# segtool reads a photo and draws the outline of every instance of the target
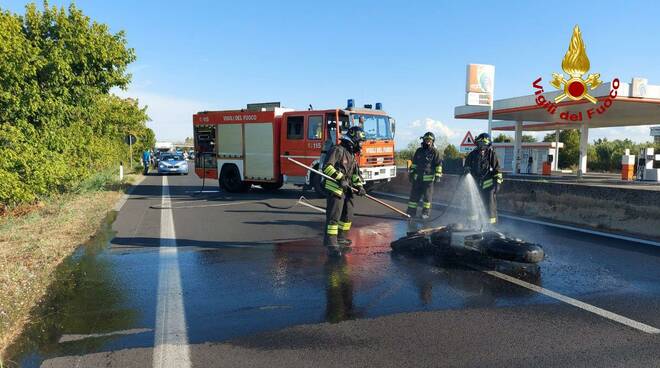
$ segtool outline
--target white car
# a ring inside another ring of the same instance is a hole
[[[182,154],[174,153],[165,153],[161,155],[158,164],[158,173],[161,174],[171,174],[169,173],[188,175],[189,171],[188,163],[184,158]]]

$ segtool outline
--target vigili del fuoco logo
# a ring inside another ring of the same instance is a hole
[[[582,121],[604,113],[609,109],[617,95],[617,91],[620,85],[619,78],[612,80],[610,94],[599,104],[597,99],[588,93],[602,84],[599,73],[591,73],[585,79],[584,77],[590,68],[590,63],[579,27],[575,25],[569,47],[562,61],[562,69],[569,76],[567,77],[562,73],[553,73],[550,85],[564,92],[551,100],[542,95],[544,89],[541,84],[542,78],[540,77],[531,84],[535,88],[536,104],[554,115],[560,102],[567,99],[576,101],[585,99],[597,106],[586,110],[586,116],[580,111],[576,112],[564,111],[559,114],[559,119],[570,121]]]

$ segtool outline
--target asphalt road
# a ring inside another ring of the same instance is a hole
[[[660,248],[518,221],[504,220],[499,228],[543,245],[547,256],[537,272],[522,278],[529,284],[518,285],[499,273],[468,262],[443,262],[392,255],[388,244],[406,233],[407,225],[388,210],[360,198],[352,232],[355,249],[342,260],[328,258],[321,244],[324,214],[296,203],[302,191],[291,187],[269,194],[257,188],[246,194],[228,194],[217,191],[217,181],[207,180],[205,191],[200,193],[201,180],[192,174],[188,176],[150,176],[134,190],[113,222],[110,218],[98,237],[82,248],[60,268],[61,281],[54,285],[45,304],[34,312],[35,323],[13,348],[12,364],[30,367],[429,367],[660,367],[660,313]],[[404,200],[387,200],[402,209]],[[312,200],[315,205],[324,206],[323,200]]]

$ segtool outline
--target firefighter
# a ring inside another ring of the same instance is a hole
[[[352,224],[354,195],[351,187],[356,188],[358,195],[362,196],[366,194],[355,156],[360,152],[361,144],[365,139],[365,133],[361,127],[353,126],[342,137],[339,145],[333,146],[329,152],[322,171],[336,181],[325,180],[325,188],[328,193],[326,208],[326,232],[323,244],[332,252],[338,252],[340,248],[349,247],[352,242],[347,236]]]
[[[490,218],[490,223],[493,224],[497,223],[497,216],[496,195],[503,181],[503,176],[500,171],[499,162],[495,151],[492,147],[492,141],[488,133],[483,133],[476,137],[475,142],[477,146],[473,151],[469,153],[465,161],[464,166],[465,173],[471,173],[478,185],[487,211]]]
[[[416,216],[419,199],[423,199],[422,208],[422,219],[428,219],[430,215],[433,191],[433,184],[442,178],[442,162],[439,151],[434,147],[435,135],[431,132],[427,132],[419,139],[422,139],[421,147],[417,149],[413,157],[412,163],[409,169],[409,180],[412,185],[407,211],[410,216],[414,218]]]

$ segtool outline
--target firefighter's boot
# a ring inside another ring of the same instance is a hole
[[[412,202],[409,202],[406,213],[412,218],[414,218],[417,214],[417,204]]]
[[[347,247],[351,246],[352,242],[353,241],[347,238],[348,232],[348,231],[339,230],[338,236],[337,237],[337,241],[339,245],[343,247]]]
[[[421,216],[422,220],[426,221],[427,220],[430,218],[430,209],[424,208],[421,214]]]

